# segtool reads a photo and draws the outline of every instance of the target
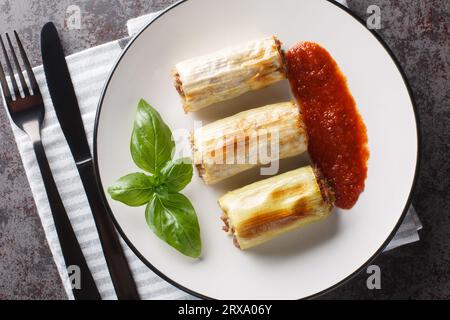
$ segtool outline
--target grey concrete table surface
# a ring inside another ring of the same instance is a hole
[[[345,284],[323,296],[328,299],[417,299],[450,298],[450,106],[449,41],[450,1],[446,0],[349,0],[350,7],[362,18],[367,18],[367,6],[374,4],[381,8],[382,28],[377,31],[397,56],[408,78],[415,97],[421,122],[422,144],[421,168],[417,187],[414,193],[413,202],[424,225],[420,242],[408,245],[381,255],[373,263],[381,268],[381,290],[369,290],[366,285],[367,274],[363,272]],[[67,299],[44,235],[31,193],[4,108],[0,106],[0,299]],[[0,0],[0,34],[16,29],[21,36],[33,65],[40,64],[39,30],[49,20],[56,22],[67,54],[126,36],[125,24],[128,19],[163,8],[176,1],[165,0]],[[82,15],[81,30],[69,30],[65,24],[66,9],[70,5],[79,5]]]

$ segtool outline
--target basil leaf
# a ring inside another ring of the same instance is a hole
[[[177,192],[182,190],[188,185],[191,180],[193,175],[193,171],[192,162],[190,158],[181,158],[174,161],[169,162],[162,170],[160,175],[162,184],[165,184],[170,192]]]
[[[141,99],[139,102],[136,117],[134,123],[130,147],[132,158],[138,167],[150,173],[155,174],[164,167],[167,161],[171,159],[173,150],[175,146],[171,131],[162,119],[158,112],[148,104],[145,100]]]
[[[113,199],[121,202],[129,206],[135,206],[133,207],[141,206],[149,202],[154,191],[154,179],[152,176],[148,176],[142,173],[133,173],[122,177],[111,186],[108,188],[108,192]]]
[[[189,200],[183,195],[179,193],[170,193],[165,197],[154,193],[147,207],[145,214],[147,223],[152,230],[158,237],[183,254],[190,257],[197,258],[201,255],[201,244],[199,223],[194,209]]]

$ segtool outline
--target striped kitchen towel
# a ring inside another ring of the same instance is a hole
[[[42,134],[43,142],[52,171],[63,201],[86,259],[103,299],[116,299],[116,297],[103,254],[90,208],[73,159],[56,117],[46,84],[42,66],[37,66],[34,70],[46,107],[46,112]],[[112,67],[122,50],[121,46],[127,40],[118,40],[77,53],[67,57],[67,61],[77,96],[89,142],[92,150],[93,132],[96,110],[102,88]],[[13,131],[29,182],[48,243],[69,299],[73,299],[71,288],[56,232],[39,169],[34,154],[31,143],[26,135],[12,123]],[[174,287],[148,269],[122,241],[124,249],[140,294],[143,299],[192,299],[193,297]],[[412,207],[397,234],[387,249],[392,249],[401,245],[419,240],[417,230],[421,225]],[[150,21],[157,13],[153,13],[136,19],[130,20],[127,25],[131,37]]]

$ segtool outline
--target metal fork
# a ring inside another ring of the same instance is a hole
[[[32,142],[43,180],[64,259],[67,268],[71,267],[71,273],[68,278],[73,278],[78,270],[80,278],[74,278],[75,284],[72,289],[75,299],[101,299],[100,295],[88,267],[61,199],[51,172],[41,139],[41,129],[45,113],[45,109],[40,90],[22,44],[16,31],[13,32],[30,84],[29,88],[25,79],[10,37],[6,33],[6,38],[20,83],[22,91],[20,91],[2,36],[0,34],[0,42],[12,86],[11,91],[0,59],[0,82],[4,98],[11,117],[15,124],[28,135]]]

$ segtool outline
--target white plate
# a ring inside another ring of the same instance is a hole
[[[173,284],[198,296],[222,299],[295,299],[309,297],[337,285],[358,271],[386,245],[393,235],[405,213],[414,182],[418,155],[418,136],[414,108],[404,77],[386,47],[353,16],[332,2],[303,0],[189,0],[174,5],[149,24],[126,48],[114,68],[104,91],[97,117],[95,139],[95,153],[98,175],[104,189],[121,176],[137,170],[130,156],[129,143],[137,102],[143,97],[154,106],[173,130],[192,129],[196,119],[209,122],[245,109],[290,99],[289,87],[286,81],[194,114],[185,115],[172,83],[171,70],[176,62],[259,37],[273,34],[279,37],[285,49],[300,41],[307,40],[319,43],[331,53],[347,77],[349,86],[367,126],[370,152],[365,192],[351,211],[338,210],[327,220],[283,236],[253,250],[242,252],[234,247],[230,238],[221,230],[220,211],[216,200],[225,192],[261,178],[258,169],[212,187],[204,185],[197,175],[183,193],[191,199],[199,217],[203,247],[202,259],[193,260],[182,255],[158,239],[147,227],[144,216],[144,208],[130,208],[106,197],[119,230],[135,253],[150,267]],[[282,171],[304,165],[308,159],[300,158],[280,163]]]

